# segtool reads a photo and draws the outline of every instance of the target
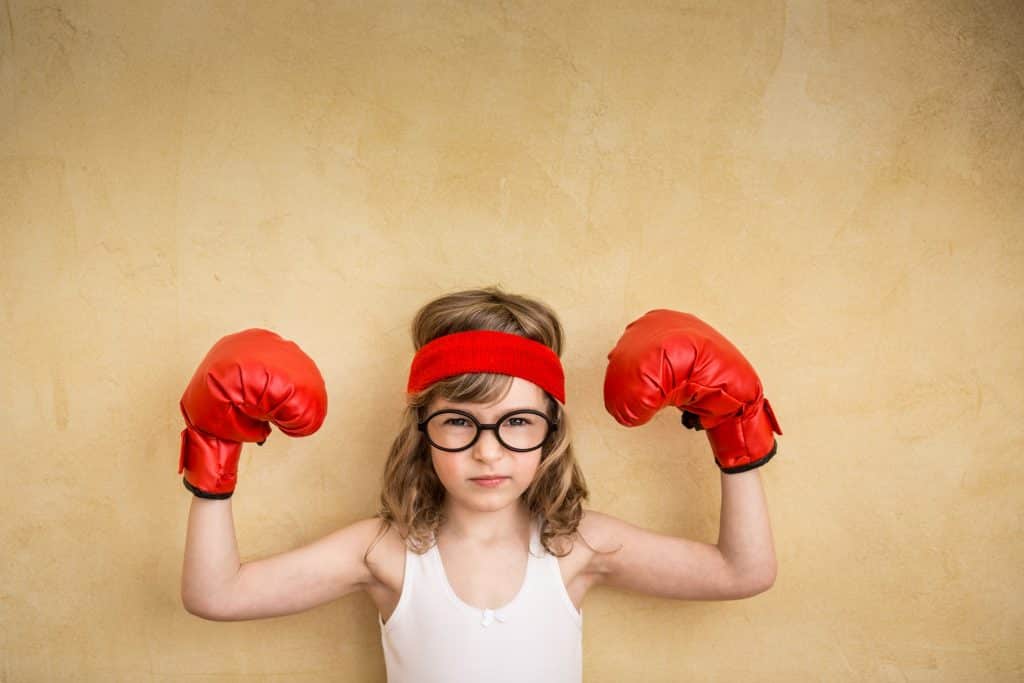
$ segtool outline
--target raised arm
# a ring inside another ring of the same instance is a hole
[[[720,473],[721,485],[721,500],[720,531],[717,545],[733,575],[741,585],[749,586],[752,594],[763,592],[773,585],[776,577],[777,565],[768,510],[759,469],[754,469],[734,474]]]
[[[589,510],[580,526],[586,538],[593,539],[599,549],[613,552],[594,554],[589,571],[595,576],[595,584],[661,597],[684,600],[733,600],[751,597],[767,590],[775,583],[776,561],[767,508],[758,469],[735,474],[721,474],[722,490],[722,506],[718,544],[714,544],[662,534],[632,524],[613,516]]]
[[[756,372],[739,350],[719,332],[692,314],[656,308],[630,323],[608,357],[604,391],[606,409],[621,424],[632,428],[646,423],[663,407],[673,406],[682,412],[681,423],[689,429],[705,431],[721,473],[722,503],[718,544],[714,545],[657,534],[614,519],[594,517],[605,540],[621,550],[600,561],[600,580],[607,584],[680,599],[733,599],[760,593],[774,583],[777,568],[766,503],[758,470],[774,457],[778,448],[774,435],[782,433]]]
[[[238,621],[283,616],[308,610],[369,586],[375,579],[366,560],[366,554],[380,530],[380,520],[376,518],[363,519],[301,547],[240,565],[230,500],[205,500],[195,497],[190,512],[181,588],[182,602],[187,611],[202,618],[217,621]]]
[[[195,495],[190,506],[181,582],[181,597],[184,608],[192,614],[205,618],[212,618],[223,612],[222,605],[229,589],[236,579],[240,567],[239,556],[230,498],[218,500],[201,498]]]
[[[189,515],[181,588],[183,604],[189,612],[212,619],[229,613],[227,596],[233,595],[241,573],[230,500],[236,488],[238,463],[244,442],[264,443],[271,432],[271,422],[288,436],[303,437],[315,433],[325,420],[327,405],[326,385],[314,361],[294,343],[269,330],[252,328],[220,338],[211,348],[196,369],[178,404],[186,425],[180,436],[178,474],[184,473],[183,484],[194,496]]]

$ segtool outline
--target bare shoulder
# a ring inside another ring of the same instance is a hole
[[[577,531],[579,536],[588,549],[588,560],[586,570],[589,574],[601,575],[606,572],[608,555],[621,547],[621,533],[623,521],[612,516],[595,510],[584,509],[584,513],[580,521]]]
[[[609,524],[610,517],[593,510],[584,509],[577,528],[572,535],[556,537],[552,547],[560,556],[558,560],[560,569],[565,586],[570,598],[577,609],[581,608],[585,597],[592,588],[604,582],[604,574],[607,570],[608,551],[616,549],[612,542],[614,537]]]
[[[360,588],[369,588],[380,582],[381,575],[389,575],[395,564],[394,560],[396,556],[401,560],[403,542],[394,527],[379,517],[375,516],[357,520],[327,536],[325,540],[330,542],[338,552],[338,556],[347,558],[361,567]]]
[[[369,587],[371,592],[381,590],[395,592],[399,592],[403,583],[406,546],[405,540],[395,526],[378,517],[373,517],[360,521],[367,525],[367,534],[364,538],[365,546],[364,560],[372,578]]]

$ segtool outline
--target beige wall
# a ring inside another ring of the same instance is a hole
[[[1024,15],[1018,2],[490,2],[440,3],[44,2],[8,0],[0,17],[0,393],[4,492],[0,503],[0,681],[384,681],[384,668],[373,604],[361,593],[299,615],[255,622],[207,623],[183,611],[178,592],[189,496],[176,473],[181,391],[204,352],[222,335],[250,326],[270,327],[297,341],[318,363],[329,385],[330,413],[322,431],[304,440],[275,435],[243,455],[234,509],[243,560],[287,550],[376,511],[378,478],[397,417],[411,350],[407,324],[418,305],[453,288],[494,283],[547,300],[560,312],[568,334],[567,385],[592,507],[659,532],[716,541],[720,482],[704,437],[681,429],[668,412],[643,429],[625,430],[604,413],[601,394],[605,355],[628,321],[654,306],[695,312],[731,337],[757,367],[783,428],[779,456],[763,469],[781,572],[772,591],[739,602],[675,602],[599,588],[584,603],[586,681],[1012,681],[1024,676],[1023,542],[1024,404]]]

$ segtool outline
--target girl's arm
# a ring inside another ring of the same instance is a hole
[[[769,589],[775,581],[777,567],[765,498],[758,469],[732,474],[721,473],[722,503],[718,544],[714,544],[662,534],[632,524],[610,515],[588,510],[580,524],[580,532],[585,538],[594,540],[601,552],[594,554],[587,569],[597,584],[659,597],[686,600],[733,600],[751,597]]]
[[[722,494],[721,501],[720,528],[717,546],[736,576],[748,579],[760,592],[772,586],[777,575],[777,564],[765,496],[758,468],[741,473],[731,474],[720,473]]]
[[[757,470],[774,458],[778,447],[773,434],[783,434],[754,368],[734,344],[696,315],[668,309],[653,309],[629,324],[609,355],[604,384],[605,407],[619,423],[629,427],[645,424],[662,408],[672,406],[681,411],[681,422],[686,428],[706,433],[721,474],[722,505],[718,543],[713,545],[653,533],[616,520],[597,518],[595,526],[622,549],[599,563],[601,581],[653,594],[686,599],[734,599],[760,593],[775,581],[776,563],[764,495]]]
[[[380,520],[374,517],[357,521],[308,544],[282,553],[240,564],[230,499],[218,500],[204,499],[195,496],[190,509],[181,588],[182,601],[186,611],[205,619],[217,621],[237,621],[283,616],[308,610],[370,586],[376,581],[365,556],[380,530]]]
[[[190,613],[207,618],[216,612],[216,606],[238,573],[240,565],[231,504],[231,499],[209,499],[193,496],[189,514],[181,583],[181,595],[184,608]]]

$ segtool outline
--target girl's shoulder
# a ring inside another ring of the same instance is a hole
[[[584,509],[576,534],[589,549],[596,555],[604,553],[614,549],[612,534],[616,518],[592,509]]]
[[[551,539],[551,546],[563,567],[563,572],[572,577],[599,573],[601,569],[600,560],[609,550],[614,550],[614,546],[610,546],[610,534],[612,517],[593,510],[585,509],[574,532],[566,535],[559,535]]]
[[[404,572],[404,562],[407,545],[399,530],[396,526],[378,518],[370,518],[375,525],[375,532],[371,541],[366,548],[365,561],[368,568],[378,585],[391,590],[400,590]]]

